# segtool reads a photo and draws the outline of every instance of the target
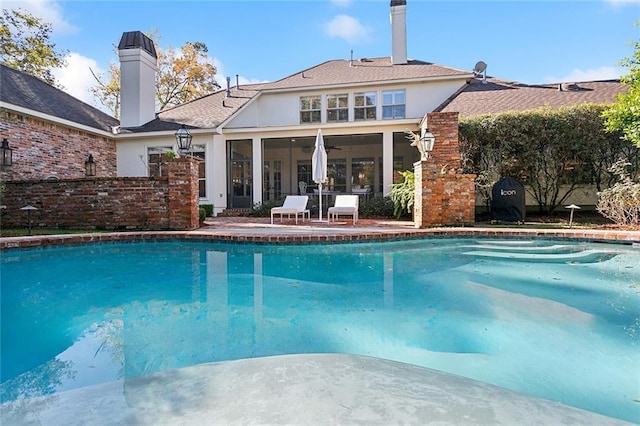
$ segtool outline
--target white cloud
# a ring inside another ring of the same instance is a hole
[[[46,23],[50,23],[52,27],[52,32],[59,34],[69,34],[77,32],[77,28],[65,20],[62,10],[58,2],[51,0],[4,0],[2,7],[6,9],[22,9],[27,11],[31,14],[42,19]]]
[[[549,77],[544,80],[548,83],[569,82],[575,82],[592,81],[603,80],[618,79],[624,74],[624,70],[621,68],[606,66],[599,67],[601,68],[583,70],[577,69],[573,69],[569,74],[559,78],[557,77]]]
[[[356,43],[362,41],[367,41],[369,38],[369,29],[358,21],[357,19],[347,15],[338,15],[325,25],[325,31],[331,38],[341,38],[350,43]]]
[[[226,80],[227,76],[224,69],[224,66],[220,60],[214,57],[213,63],[217,70],[216,74],[215,79],[222,89],[226,89],[227,85]],[[234,87],[238,81],[241,86],[247,84],[251,84],[264,83],[268,81],[263,80],[253,79],[240,76],[236,78],[235,74],[234,76],[230,76],[230,86]]]
[[[91,72],[92,69],[98,75],[104,72],[97,64],[95,60],[73,52],[66,57],[67,65],[66,67],[53,70],[54,77],[59,84],[63,86],[65,92],[89,104],[99,108],[101,107],[90,92],[89,88],[95,85],[95,80]]]

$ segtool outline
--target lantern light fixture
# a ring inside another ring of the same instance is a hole
[[[96,164],[92,155],[91,153],[88,158],[85,162],[85,175],[89,177],[97,175],[96,174]]]
[[[420,145],[419,150],[421,154],[421,160],[424,161],[428,159],[428,152],[432,151],[435,143],[435,136],[427,129],[425,129],[425,132],[419,140]]]
[[[9,146],[8,140],[5,138],[3,138],[0,147],[0,158],[1,160],[0,165],[5,166],[11,166],[12,164],[12,150]]]
[[[175,136],[178,148],[178,152],[182,155],[189,153],[191,149],[192,135],[189,133],[184,124],[182,124],[180,128],[176,131]]]

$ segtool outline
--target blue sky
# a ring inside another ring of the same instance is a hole
[[[389,0],[237,0],[161,1],[147,0],[105,1],[3,0],[3,8],[24,8],[53,25],[53,40],[58,48],[69,51],[68,67],[56,74],[69,93],[94,105],[87,89],[93,82],[89,67],[99,72],[106,70],[110,62],[117,62],[115,47],[123,32],[138,30],[146,32],[156,29],[161,36],[160,47],[179,46],[189,41],[205,42],[219,72],[219,82],[239,74],[241,83],[276,80],[328,60],[349,58],[352,48],[354,58],[389,56],[391,51]],[[621,58],[632,56],[631,42],[640,40],[640,27],[633,24],[640,21],[640,0],[537,1],[407,0],[407,41],[408,57],[470,71],[479,60],[487,63],[487,75],[525,83],[552,83],[617,78],[627,72],[618,65]]]

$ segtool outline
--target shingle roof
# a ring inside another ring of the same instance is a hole
[[[227,98],[225,89],[170,109],[162,111],[158,114],[158,118],[163,121],[177,122],[200,128],[215,128],[237,111],[259,93],[259,89],[264,85],[246,85],[239,88],[234,87],[230,90],[231,96]],[[144,131],[144,126],[139,131]]]
[[[119,124],[118,120],[54,87],[37,78],[1,64],[0,65],[0,101],[8,103],[90,127],[111,132],[111,127]]]
[[[431,63],[415,60],[409,60],[407,64],[392,65],[390,57],[366,58],[356,60],[334,60],[325,62],[267,85],[266,89],[312,88],[325,86],[378,84],[384,82],[436,79],[434,78],[458,77],[462,78],[473,74],[469,71],[460,70]]]
[[[613,80],[573,83],[537,85],[527,85],[515,82],[510,82],[494,78],[487,78],[485,85],[481,80],[473,79],[460,91],[436,109],[436,111],[449,112],[458,111],[461,117],[500,113],[510,111],[521,111],[547,106],[554,108],[579,104],[592,103],[603,104],[616,102],[616,94],[626,92],[626,87],[617,80]]]
[[[409,60],[408,64],[392,65],[389,57],[352,60],[331,60],[276,81],[268,83],[245,85],[241,85],[239,89],[235,87],[231,89],[231,96],[227,98],[225,89],[171,109],[160,112],[158,116],[160,120],[184,123],[194,127],[209,128],[217,127],[262,91],[278,91],[311,89],[332,87],[361,85],[363,86],[396,81],[420,81],[443,78],[464,78],[472,75],[471,71],[465,71],[416,60]],[[144,126],[133,131],[143,131]]]

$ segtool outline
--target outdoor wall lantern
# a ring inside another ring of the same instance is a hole
[[[4,166],[11,166],[12,164],[12,150],[9,146],[8,140],[5,138],[3,138],[1,144],[0,149],[1,165]]]
[[[178,148],[178,152],[182,155],[186,153],[190,152],[191,148],[192,136],[185,127],[184,123],[179,130],[176,131],[175,135]]]
[[[92,155],[91,153],[88,158],[85,162],[85,175],[88,176],[95,176],[96,174],[96,164]]]
[[[421,156],[421,160],[424,161],[428,159],[428,152],[432,151],[434,146],[435,141],[435,137],[427,128],[424,134],[419,140],[419,149]]]

